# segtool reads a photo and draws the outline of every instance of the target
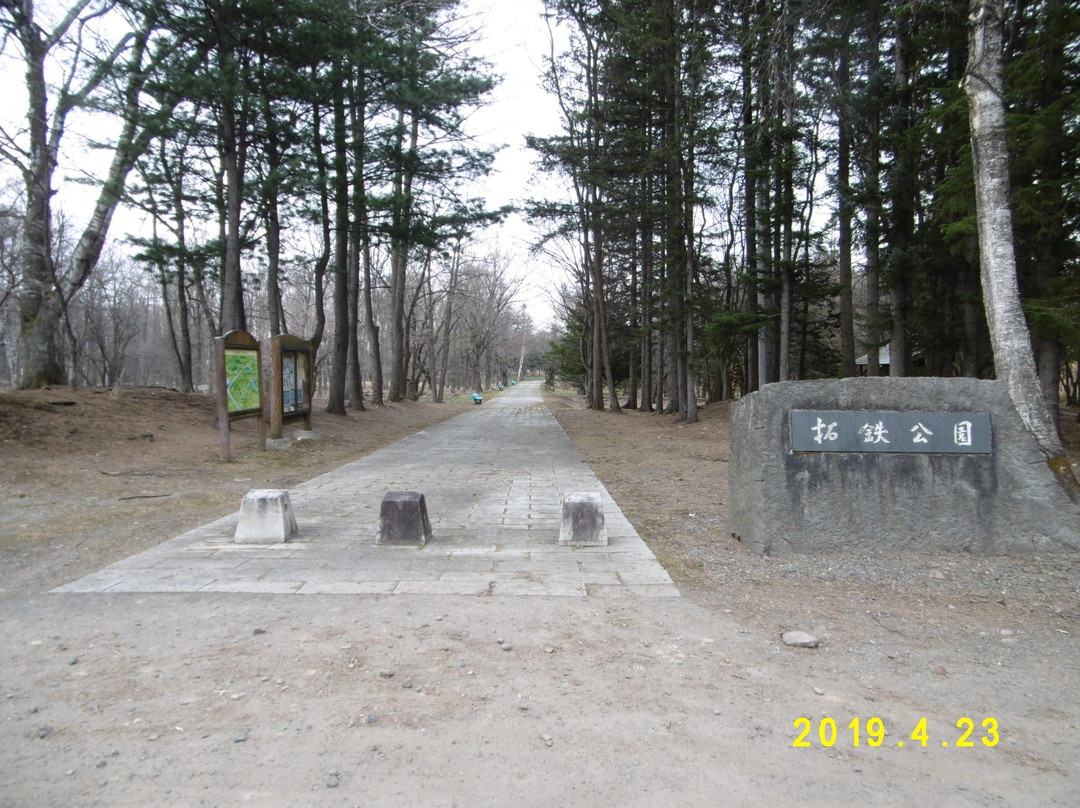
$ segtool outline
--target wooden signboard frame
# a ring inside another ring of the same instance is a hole
[[[218,399],[218,417],[221,440],[220,448],[222,461],[231,460],[229,435],[231,420],[253,417],[256,421],[258,447],[263,451],[266,447],[266,429],[264,415],[262,360],[260,343],[247,332],[235,330],[215,339],[215,364]]]
[[[312,429],[311,411],[312,407],[311,396],[313,377],[312,343],[292,335],[277,335],[270,339],[271,354],[270,381],[268,392],[268,405],[271,439],[281,439],[283,431],[283,425],[286,420],[303,417],[304,429],[308,431]]]

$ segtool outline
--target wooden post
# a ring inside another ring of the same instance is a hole
[[[269,437],[274,440],[281,439],[283,434],[283,389],[282,347],[279,335],[271,338],[270,378],[267,393],[270,426]]]
[[[230,419],[228,409],[227,384],[225,362],[225,341],[223,337],[216,337],[214,341],[215,355],[215,373],[217,392],[217,413],[220,435],[220,460],[227,462],[231,460],[230,449]]]

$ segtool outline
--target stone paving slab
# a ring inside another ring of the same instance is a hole
[[[219,519],[54,590],[58,592],[232,592],[279,594],[441,594],[445,595],[668,598],[679,596],[672,580],[579,454],[542,401],[538,381],[513,386],[476,408],[289,490],[300,534],[284,544],[237,544],[232,541],[239,513]],[[434,535],[424,547],[379,546],[375,543],[381,500],[391,489],[423,492]],[[562,496],[581,492],[600,493],[610,542],[604,547],[559,547]]]

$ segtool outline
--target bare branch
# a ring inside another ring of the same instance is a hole
[[[25,176],[28,169],[28,162],[30,155],[26,150],[18,147],[16,138],[14,137],[0,124],[0,157],[13,165]]]
[[[75,21],[90,4],[93,0],[78,0],[68,11],[66,15],[54,27],[52,33],[43,40],[42,45],[46,51],[50,50],[60,42]]]

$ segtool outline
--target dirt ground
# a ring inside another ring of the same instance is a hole
[[[1015,558],[873,553],[771,558],[753,555],[723,532],[730,414],[725,404],[703,407],[700,424],[681,425],[668,415],[588,412],[573,395],[548,396],[549,405],[597,475],[671,574],[684,597],[674,602],[508,599],[305,596],[46,595],[48,590],[237,509],[242,493],[253,487],[289,487],[459,412],[469,405],[401,404],[341,417],[315,414],[323,438],[284,452],[258,452],[251,421],[233,426],[234,462],[221,463],[210,402],[160,389],[23,393],[0,396],[0,648],[0,806],[44,805],[659,805],[1076,805],[1079,783],[1080,559],[1071,555]],[[813,633],[820,648],[789,648],[779,639],[789,629]],[[1075,450],[1080,438],[1071,412],[1066,439]]]
[[[250,488],[288,488],[464,411],[465,403],[425,404],[406,402],[339,416],[313,412],[314,427],[323,434],[319,440],[297,442],[290,451],[258,451],[255,421],[246,418],[233,422],[230,432],[231,463],[220,461],[220,438],[213,399],[156,388],[118,388],[115,393],[106,389],[60,389],[0,395],[0,503],[0,598],[45,591],[237,510],[242,497]],[[288,437],[304,423],[300,420],[286,423],[284,433]]]

